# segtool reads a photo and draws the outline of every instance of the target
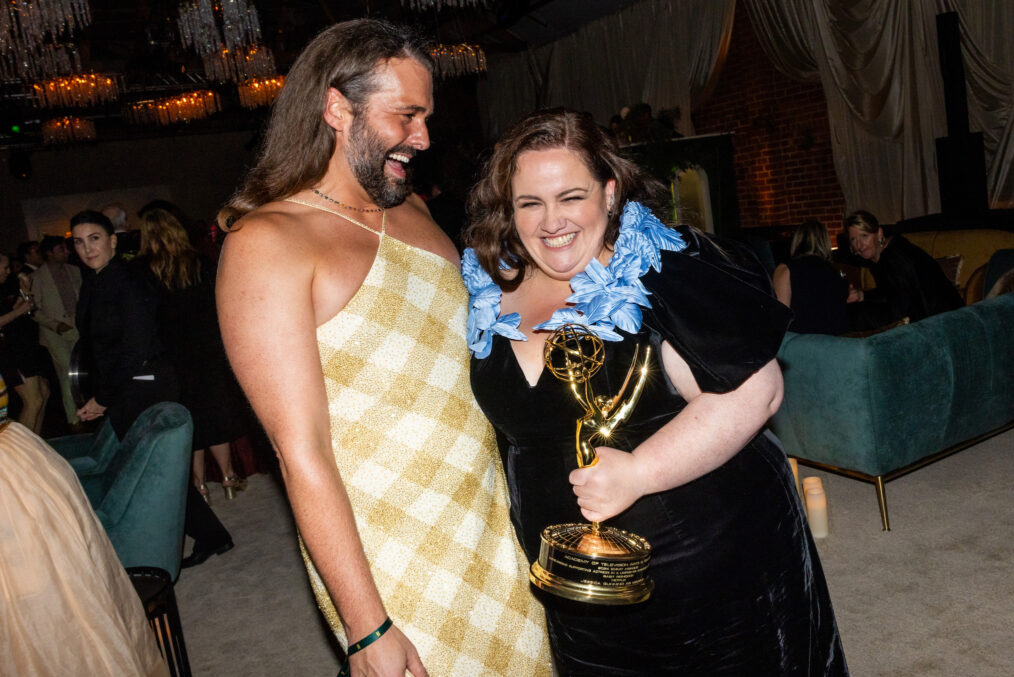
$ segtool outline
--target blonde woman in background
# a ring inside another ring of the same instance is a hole
[[[156,203],[155,207],[146,207],[142,212],[140,259],[153,276],[159,296],[157,324],[159,335],[182,382],[182,400],[191,412],[194,422],[193,481],[204,499],[210,503],[210,494],[205,482],[205,449],[210,450],[222,473],[222,484],[226,498],[233,499],[235,492],[245,488],[246,480],[239,477],[233,467],[230,444],[244,434],[241,413],[244,401],[228,366],[218,325],[214,294],[215,269],[212,263],[201,258],[191,243],[181,218],[171,204]]]
[[[798,333],[841,334],[849,330],[846,303],[857,298],[847,281],[834,266],[831,260],[831,243],[827,230],[821,222],[812,219],[804,222],[794,232],[790,245],[790,262],[777,265],[773,275],[773,281],[778,301],[792,309],[794,317],[788,329]]]
[[[210,493],[205,482],[205,449],[210,449],[222,473],[222,485],[227,498],[232,499],[237,491],[246,488],[246,481],[235,472],[232,464],[230,443],[244,434],[241,395],[229,369],[221,341],[214,297],[215,270],[213,264],[201,258],[191,244],[183,224],[186,219],[174,204],[159,201],[142,208],[141,247],[137,260],[142,270],[150,274],[157,299],[156,330],[170,362],[177,371],[181,382],[181,401],[190,411],[194,424],[193,491],[189,492],[185,532],[195,540],[191,554],[183,558],[183,568],[198,565],[213,555],[224,553],[234,547],[230,535],[209,507]]]

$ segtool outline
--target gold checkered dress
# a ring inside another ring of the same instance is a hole
[[[468,296],[456,267],[441,257],[381,234],[378,253],[365,282],[343,311],[316,330],[329,404],[332,444],[336,463],[347,487],[366,554],[389,615],[414,644],[432,677],[498,675],[517,677],[552,674],[543,610],[529,591],[526,560],[509,523],[506,488],[493,432],[471,394],[465,332]],[[344,647],[348,642],[327,592],[304,549],[304,557],[318,604]]]

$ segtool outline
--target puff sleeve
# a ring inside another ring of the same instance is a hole
[[[641,278],[650,294],[651,309],[645,311],[645,324],[667,341],[688,364],[703,392],[724,393],[735,389],[776,356],[791,318],[791,311],[775,299],[769,277],[752,254],[734,242],[722,243],[721,249],[708,239],[686,229],[679,229],[688,246],[681,252],[662,252],[662,271],[651,270]]]

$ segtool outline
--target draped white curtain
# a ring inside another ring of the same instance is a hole
[[[479,97],[486,134],[497,139],[512,123],[532,110],[547,106],[565,106],[590,112],[603,125],[623,107],[646,101],[655,111],[679,107],[682,113],[681,132],[691,135],[690,109],[707,92],[727,52],[732,29],[735,0],[646,0],[586,25],[574,33],[551,44],[517,55],[490,57],[487,78],[480,82]]]
[[[934,139],[947,133],[936,33],[936,14],[947,11],[959,12],[972,131],[984,132],[988,169],[988,190],[992,207],[1008,206],[1014,196],[1010,165],[1014,155],[1011,68],[1014,47],[1009,40],[1014,23],[1014,3],[985,0],[857,0],[846,3],[835,0],[744,0],[759,41],[776,67],[791,78],[822,82],[828,105],[835,164],[849,210],[863,208],[872,211],[885,222],[936,212],[940,209]]]

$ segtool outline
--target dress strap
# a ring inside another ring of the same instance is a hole
[[[283,201],[299,204],[308,207],[316,209],[332,214],[350,222],[368,231],[381,237],[385,236],[386,230],[386,210],[383,210],[382,215],[381,228],[379,232],[367,225],[342,213],[323,206],[295,198],[285,198]]]

